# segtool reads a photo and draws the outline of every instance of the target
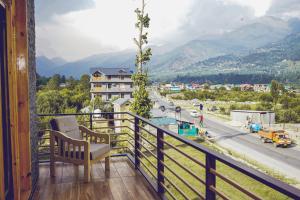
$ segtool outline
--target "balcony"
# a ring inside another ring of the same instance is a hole
[[[93,87],[95,88],[91,88],[91,93],[132,93],[134,89],[133,88],[129,88],[115,87],[110,88],[104,87]]]
[[[155,125],[148,120],[130,113],[122,113],[102,113],[100,119],[95,119],[92,114],[70,114],[48,115],[39,115],[40,121],[39,127],[41,128],[40,134],[39,151],[40,169],[41,173],[35,197],[43,199],[48,197],[70,199],[79,198],[98,199],[100,194],[113,199],[217,199],[300,199],[300,190],[240,163],[224,155],[207,148],[198,141],[192,141]],[[111,137],[112,163],[110,174],[105,174],[103,169],[104,163],[99,163],[93,166],[91,183],[82,184],[83,174],[82,168],[77,169],[70,165],[60,164],[60,176],[50,180],[48,167],[49,157],[49,141],[48,122],[51,118],[64,115],[76,115],[80,123],[96,131],[109,133]]]
[[[90,80],[91,83],[132,83],[133,81],[129,78],[124,78],[123,80],[120,78],[113,78],[109,79],[105,77],[94,77],[92,76]]]

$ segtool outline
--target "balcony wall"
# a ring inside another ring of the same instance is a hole
[[[38,154],[38,139],[39,141],[38,134],[37,122],[36,107],[36,72],[35,49],[35,30],[34,7],[34,0],[28,0],[27,3],[27,14],[28,18],[27,22],[28,24],[28,59],[29,69],[28,73],[29,77],[29,84],[30,116],[30,128],[31,158],[31,171],[32,185],[34,186],[36,183],[39,175]]]

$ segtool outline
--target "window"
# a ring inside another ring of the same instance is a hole
[[[121,76],[121,80],[124,80],[124,76]]]
[[[112,96],[111,94],[108,94],[108,100],[110,100]]]
[[[121,93],[121,98],[124,98],[124,93]]]
[[[108,84],[108,88],[111,88],[112,86],[112,84]]]
[[[111,76],[110,75],[106,77],[108,78],[106,79],[111,80]]]
[[[92,75],[95,77],[101,77],[101,73],[98,71],[97,71]]]

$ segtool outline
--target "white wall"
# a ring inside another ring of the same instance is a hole
[[[251,121],[255,123],[270,124],[268,123],[273,124],[275,123],[275,113],[271,112],[266,112],[266,114],[261,114],[258,112],[252,112],[248,111],[241,112],[243,111],[231,111],[231,120],[235,123],[239,123],[242,125],[246,124],[247,122],[247,117],[248,117],[253,120]]]

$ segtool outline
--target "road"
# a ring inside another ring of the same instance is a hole
[[[281,173],[288,177],[296,179],[300,182],[300,153],[299,148],[295,147],[285,148],[276,148],[271,144],[262,143],[259,139],[255,134],[250,134],[244,131],[237,128],[231,126],[215,118],[204,115],[204,125],[211,136],[215,138],[215,140],[219,145],[232,150],[236,152],[260,163],[272,169]],[[156,100],[158,104],[166,106],[168,108],[168,104],[165,99],[160,97],[158,93],[152,91],[151,97]],[[193,122],[196,118],[191,117],[187,110],[182,110],[181,115],[182,119]]]

